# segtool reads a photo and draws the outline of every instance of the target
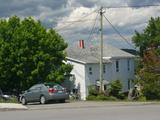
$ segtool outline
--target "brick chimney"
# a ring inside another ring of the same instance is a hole
[[[84,40],[79,40],[79,47],[82,49],[84,49]]]

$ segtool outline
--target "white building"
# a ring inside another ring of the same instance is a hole
[[[68,48],[67,51],[67,62],[73,65],[73,69],[71,73],[73,75],[70,79],[72,82],[72,86],[70,83],[70,89],[77,88],[79,89],[82,101],[83,100],[85,100],[88,95],[88,87],[91,85],[99,85],[99,56],[100,52],[99,51],[98,46],[89,48],[80,48],[76,47]],[[117,48],[107,45],[108,46],[104,46],[103,53],[103,72],[104,88],[110,81],[115,80],[120,80],[123,86],[123,91],[128,91],[129,88],[130,90],[131,84],[131,80],[135,79],[134,78],[134,55],[132,55]]]

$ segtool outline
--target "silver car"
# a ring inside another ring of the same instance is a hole
[[[44,104],[51,100],[59,100],[61,102],[65,102],[65,100],[69,98],[69,94],[67,93],[65,88],[64,88],[58,84],[52,83],[45,83],[43,84],[37,84],[33,86],[29,89],[24,92],[24,93],[20,95],[20,102],[24,105],[30,102],[41,102],[39,103]]]

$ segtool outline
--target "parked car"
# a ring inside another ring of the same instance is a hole
[[[44,83],[42,84],[37,84],[33,86],[29,89],[24,92],[24,93],[20,95],[20,102],[24,105],[30,102],[41,102],[39,103],[44,104],[51,100],[57,100],[61,102],[65,102],[65,100],[69,98],[69,94],[67,93],[65,87],[64,89],[61,85],[54,83]]]
[[[10,96],[8,95],[3,94],[2,90],[0,88],[0,98],[4,99],[5,100],[9,100],[10,98]]]

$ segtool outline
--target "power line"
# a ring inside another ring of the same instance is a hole
[[[94,19],[86,19],[85,20],[81,20],[69,21],[65,21],[60,23],[72,23],[81,22],[90,21],[94,21]]]
[[[79,21],[67,21],[67,22],[65,22],[64,24],[66,23],[71,23],[74,24],[74,23],[76,24],[76,23],[85,22],[86,23],[86,22],[91,22],[94,21],[95,19],[88,19],[88,20],[79,20]],[[62,31],[61,30],[57,30],[57,31],[61,31],[61,33],[64,33],[65,31],[67,32],[67,31],[71,31],[71,29],[70,28],[67,28],[68,26],[66,25],[65,29],[62,29]],[[63,23],[62,21],[61,23]],[[63,31],[63,32],[62,32]]]
[[[160,5],[160,4],[156,4],[158,5],[138,5],[124,6],[106,6],[103,8],[109,8],[107,9],[112,8],[137,8],[150,7],[159,7]]]
[[[98,18],[98,12],[97,15],[96,15],[94,20],[93,25],[91,28],[90,33],[87,40],[89,41],[87,42],[89,42],[91,37],[96,24],[96,22]],[[79,55],[83,55],[82,54],[86,56],[87,54],[87,52],[85,50],[81,49],[79,53]],[[88,44],[89,44],[90,43],[88,43]]]
[[[85,21],[81,19],[89,16],[98,11],[96,10],[95,10],[90,13],[84,16],[83,16],[79,19],[77,21],[82,22]],[[63,29],[72,25],[75,23],[79,23],[77,22],[73,22],[69,24],[58,29],[56,30],[58,31],[63,30]]]
[[[99,10],[95,10],[89,14],[86,15],[80,18],[79,20],[71,22],[71,24],[69,24],[57,30],[62,30],[67,27],[69,27],[69,26],[74,24],[75,23],[82,22],[86,21],[81,19],[82,18],[87,17],[98,11]],[[93,21],[94,22],[90,32],[90,34],[88,38],[88,40],[91,36],[93,31],[96,24],[96,22],[98,18],[98,13],[95,18],[96,19],[92,19]],[[81,49],[78,55],[79,56],[80,55],[87,55],[87,52],[82,49]],[[71,49],[71,50],[74,54],[75,51]],[[82,53],[83,53],[84,54],[82,54]]]
[[[98,16],[98,12],[95,19],[95,20],[91,29],[88,39],[89,42],[91,38],[91,37],[93,33],[93,31],[95,27]]]
[[[129,45],[134,48],[135,48],[132,44],[128,42],[128,41],[116,28],[109,20],[105,15],[103,15],[104,17],[111,26],[120,37]]]

